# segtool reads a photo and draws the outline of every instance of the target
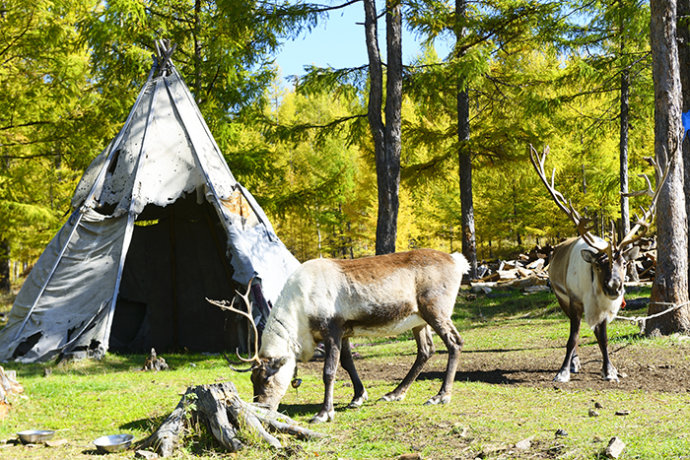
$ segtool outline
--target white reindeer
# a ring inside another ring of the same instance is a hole
[[[593,330],[603,357],[602,375],[606,380],[618,381],[618,372],[609,360],[608,351],[607,325],[617,314],[623,302],[626,264],[637,257],[639,248],[632,246],[645,232],[635,235],[642,229],[646,230],[654,215],[658,194],[668,174],[673,158],[668,162],[666,170],[663,174],[653,160],[648,160],[657,168],[658,187],[654,192],[646,175],[648,190],[627,194],[633,196],[644,194],[652,195],[652,202],[641,218],[636,217],[636,224],[620,242],[615,244],[612,230],[609,241],[592,235],[587,228],[587,219],[583,218],[554,186],[555,168],[549,182],[544,171],[544,163],[549,151],[547,146],[541,155],[530,145],[530,159],[539,176],[559,208],[567,214],[578,228],[579,237],[566,240],[555,248],[549,266],[549,276],[552,288],[561,307],[570,320],[570,335],[567,343],[565,359],[554,380],[558,382],[569,382],[571,372],[579,372],[580,362],[576,352],[582,316]]]
[[[434,351],[432,329],[440,336],[449,351],[445,378],[438,393],[425,404],[449,403],[459,355],[463,342],[451,319],[462,277],[470,267],[462,254],[450,254],[428,249],[362,258],[353,260],[317,259],[305,262],[288,279],[271,312],[262,335],[261,348],[253,358],[252,377],[255,400],[276,410],[295,373],[297,360],[306,361],[312,357],[317,343],[323,342],[325,346],[325,360],[323,374],[325,393],[322,407],[310,422],[324,422],[334,419],[333,392],[337,366],[339,361],[352,380],[354,396],[348,407],[357,408],[369,398],[357,373],[351,353],[349,339],[354,336],[393,336],[412,329],[417,345],[417,356],[412,367],[399,385],[380,399],[385,401],[402,400],[410,386]]]

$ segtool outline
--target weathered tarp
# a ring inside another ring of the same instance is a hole
[[[235,180],[190,93],[174,67],[168,61],[166,71],[147,81],[120,133],[86,170],[75,192],[72,202],[75,211],[45,250],[26,281],[11,311],[8,325],[0,331],[0,361],[15,360],[29,362],[49,359],[58,354],[99,356],[108,350],[112,329],[124,324],[132,330],[115,334],[118,338],[129,337],[129,346],[146,347],[156,342],[184,348],[209,347],[209,342],[189,340],[189,329],[182,334],[180,328],[197,328],[192,334],[210,334],[203,328],[217,328],[219,347],[229,345],[224,335],[240,329],[222,324],[239,319],[208,310],[203,297],[232,296],[236,285],[246,285],[252,277],[259,282],[264,296],[269,302],[275,302],[285,280],[298,264],[276,235],[266,216],[250,193]],[[146,259],[127,254],[132,240],[138,241],[145,232],[140,225],[157,226],[146,231],[157,238],[148,247],[160,247],[160,251],[150,257],[168,261],[164,266],[150,263],[159,273],[155,276],[145,275]],[[140,282],[145,278],[151,285],[139,290],[121,284]],[[205,238],[205,244],[187,244],[190,238]],[[174,324],[155,331],[169,316]],[[188,282],[198,273],[206,274],[193,285]],[[135,300],[122,297],[127,292],[138,292]],[[171,290],[169,298],[154,291]],[[122,305],[121,313],[116,313],[118,304]]]

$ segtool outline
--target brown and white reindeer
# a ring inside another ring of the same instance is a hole
[[[565,360],[553,381],[569,382],[571,372],[578,372],[581,364],[576,353],[582,317],[593,330],[603,357],[602,376],[608,381],[618,381],[618,372],[611,363],[608,354],[607,324],[616,316],[623,302],[625,276],[627,263],[637,257],[638,249],[634,244],[647,230],[654,215],[659,191],[667,176],[672,159],[668,163],[666,170],[662,175],[656,163],[651,160],[657,171],[658,184],[656,190],[652,191],[649,179],[645,176],[648,190],[627,194],[633,196],[644,194],[652,196],[651,206],[644,210],[642,218],[636,217],[636,224],[617,244],[612,230],[609,241],[593,235],[587,228],[588,220],[582,217],[554,186],[555,168],[549,182],[544,171],[544,164],[549,151],[547,146],[541,155],[530,144],[530,159],[539,176],[559,208],[569,216],[578,229],[579,237],[566,240],[555,248],[549,266],[549,277],[552,288],[561,307],[570,320],[570,335],[567,343]]]
[[[356,370],[348,341],[353,336],[393,336],[412,329],[417,345],[417,356],[412,367],[399,385],[380,399],[386,401],[401,400],[434,351],[432,330],[440,336],[449,351],[446,374],[438,394],[428,400],[426,404],[441,404],[449,402],[460,352],[463,342],[451,319],[462,277],[470,267],[462,254],[450,254],[428,249],[419,250],[350,260],[316,259],[305,262],[287,280],[266,323],[259,351],[252,359],[252,380],[255,400],[276,410],[295,373],[297,360],[306,361],[311,358],[318,343],[323,342],[325,346],[325,360],[323,372],[325,391],[323,405],[310,422],[324,422],[334,419],[333,391],[338,361],[348,373],[353,383],[354,396],[348,407],[357,408],[369,398]]]

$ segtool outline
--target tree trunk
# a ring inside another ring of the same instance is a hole
[[[194,45],[194,95],[198,104],[201,100],[202,96],[201,86],[202,76],[201,62],[202,64],[202,48],[200,40],[201,20],[201,0],[195,0],[194,9],[194,29],[193,33]]]
[[[650,32],[655,99],[655,158],[663,169],[676,151],[682,148],[681,99],[681,90],[676,37],[676,0],[652,0],[650,4],[651,14]],[[688,230],[683,185],[683,162],[677,159],[672,166],[667,180],[661,189],[657,206],[657,231],[658,249],[656,271],[649,307],[649,314],[660,312],[688,301]],[[665,334],[690,331],[690,306],[686,306],[647,322],[645,329],[646,334],[658,333]]]
[[[461,207],[461,217],[462,251],[470,265],[469,277],[474,280],[477,276],[477,261],[472,188],[472,171],[471,152],[469,146],[470,133],[469,112],[469,99],[466,82],[462,79],[458,79],[457,97],[458,135],[459,147],[458,154]],[[463,22],[466,16],[466,0],[456,0],[456,40],[457,52],[462,53],[459,48],[465,33]]]
[[[399,198],[401,137],[402,73],[402,53],[401,38],[402,24],[401,5],[398,0],[388,0],[386,13],[388,66],[386,92],[386,119],[385,126],[381,116],[383,101],[383,87],[382,66],[377,38],[376,9],[375,0],[364,0],[365,18],[365,35],[369,64],[370,84],[368,110],[368,119],[374,142],[374,151],[376,163],[378,194],[378,213],[376,235],[376,254],[383,254],[395,252]]]
[[[0,293],[9,293],[11,288],[10,271],[9,246],[7,240],[1,238],[0,243]]]
[[[619,231],[621,240],[630,230],[629,198],[626,196],[629,190],[628,171],[629,122],[629,104],[630,82],[630,73],[624,60],[625,65],[621,72],[620,91],[620,137],[619,141],[620,153],[619,157],[620,161],[621,225]],[[624,31],[622,7],[623,0],[619,0],[620,16],[620,57],[622,61],[625,50],[625,35]],[[627,275],[630,281],[639,281],[637,269],[634,263],[629,263],[627,269]]]
[[[677,7],[677,37],[680,77],[682,93],[682,113],[690,112],[690,0],[678,0]],[[684,171],[684,183],[686,215],[690,217],[690,138],[685,135],[682,146]],[[690,256],[690,247],[689,249],[689,258]]]

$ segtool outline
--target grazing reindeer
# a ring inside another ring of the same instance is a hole
[[[393,336],[412,329],[417,345],[417,357],[411,369],[396,388],[381,398],[386,401],[401,400],[434,351],[431,329],[440,336],[449,351],[445,378],[437,395],[428,400],[426,404],[449,403],[459,355],[463,342],[451,319],[462,277],[470,267],[462,254],[449,255],[429,248],[407,252],[369,257],[352,260],[318,259],[305,262],[289,277],[270,314],[263,332],[261,347],[252,359],[252,379],[255,400],[276,409],[295,373],[297,360],[306,361],[312,357],[317,343],[325,343],[325,360],[323,374],[325,393],[322,407],[310,422],[324,422],[334,419],[333,392],[338,360],[352,380],[354,396],[348,408],[360,407],[368,398],[367,393],[356,371],[351,353],[349,339],[354,336]]]
[[[653,160],[649,160],[657,170],[658,185],[656,191],[652,191],[649,179],[645,176],[648,190],[627,194],[633,196],[645,194],[652,196],[652,202],[641,218],[636,217],[636,224],[619,243],[615,243],[612,230],[610,241],[592,235],[586,227],[589,220],[582,217],[554,186],[555,168],[549,182],[544,171],[544,162],[549,152],[548,146],[540,156],[530,144],[530,159],[539,176],[559,208],[567,214],[576,225],[580,236],[566,240],[555,248],[549,267],[549,277],[552,288],[561,307],[570,320],[570,335],[567,343],[565,360],[553,381],[569,382],[571,372],[579,372],[580,364],[576,350],[579,338],[580,323],[583,316],[588,325],[592,327],[603,357],[602,375],[608,381],[618,381],[618,372],[610,362],[608,354],[607,324],[616,316],[623,302],[626,263],[637,258],[638,248],[632,246],[647,230],[654,214],[659,191],[667,176],[673,159],[669,160],[666,170],[663,174]],[[636,236],[641,229],[645,230]]]

